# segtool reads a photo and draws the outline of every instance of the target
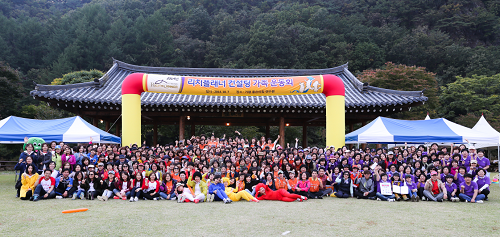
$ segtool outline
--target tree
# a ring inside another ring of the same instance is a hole
[[[383,68],[374,70],[370,69],[365,71],[358,77],[364,82],[366,82],[373,86],[389,89],[408,91],[420,91],[425,89],[424,95],[428,97],[428,101],[422,106],[414,108],[409,112],[405,112],[393,115],[395,117],[409,119],[423,119],[428,111],[432,116],[437,114],[437,109],[439,105],[437,94],[437,83],[434,72],[427,72],[425,68],[421,67],[401,65],[395,64],[391,62],[387,62]]]
[[[474,75],[471,77],[457,77],[456,81],[440,88],[442,92],[439,98],[442,105],[440,115],[451,120],[455,120],[460,116],[464,116],[470,113],[476,114],[481,113],[487,114],[491,113],[494,117],[498,117],[500,114],[500,73],[492,76],[480,76]]]
[[[19,103],[22,91],[20,77],[18,71],[14,70],[10,66],[5,64],[4,62],[0,62],[0,84],[3,86],[0,86],[0,101],[3,101],[0,104],[0,119],[1,119],[16,113],[19,107]]]
[[[104,74],[103,72],[93,69],[95,70],[85,71],[78,71],[65,74],[62,78],[58,78],[54,79],[51,83],[51,85],[62,85],[79,83],[88,82],[94,81],[94,79],[98,79],[102,77]]]

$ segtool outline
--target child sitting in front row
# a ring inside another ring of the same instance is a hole
[[[412,181],[412,176],[408,174],[406,174],[405,177],[406,182],[406,186],[408,187],[409,194],[412,202],[418,202],[419,200],[419,198],[417,194],[417,184]]]
[[[459,200],[460,199],[456,196],[457,188],[456,184],[452,181],[454,181],[454,177],[452,175],[448,175],[445,177],[446,181],[445,186],[447,194],[447,199],[450,201],[454,202],[458,202]]]
[[[398,186],[400,187],[404,185],[404,182],[401,180],[399,179],[401,178],[399,173],[398,172],[394,172],[392,178],[391,177],[392,183],[393,186]],[[394,192],[395,198],[396,196],[396,201],[400,201],[402,199],[405,201],[409,200],[409,199],[406,194],[401,194],[401,192],[397,193],[398,192]]]

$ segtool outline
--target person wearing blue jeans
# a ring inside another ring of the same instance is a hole
[[[483,203],[482,199],[486,198],[484,194],[479,194],[478,196],[478,186],[476,182],[472,182],[472,177],[474,177],[470,174],[468,173],[464,175],[464,182],[461,183],[460,186],[461,191],[459,195],[459,198],[467,202],[476,203]]]
[[[51,178],[52,170],[48,169],[44,171],[44,177],[41,178],[37,181],[36,186],[33,197],[33,201],[37,201],[41,199],[48,199],[55,198],[56,194],[54,188],[55,190],[55,180],[52,176]]]
[[[208,193],[209,195],[207,199],[208,202],[217,201],[222,201],[225,203],[229,203],[231,202],[226,193],[225,192],[225,185],[220,182],[221,180],[221,176],[219,175],[215,175],[214,177],[214,181],[209,187]]]
[[[391,195],[382,195],[381,192],[381,184],[384,183],[390,183],[387,179],[387,174],[385,173],[383,173],[379,176],[378,177],[378,173],[375,174],[377,174],[377,178],[379,177],[380,179],[380,181],[377,188],[377,192],[376,195],[379,200],[386,201],[394,202],[395,200],[395,196],[391,190]]]

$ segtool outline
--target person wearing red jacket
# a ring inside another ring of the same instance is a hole
[[[276,191],[272,191],[268,186],[262,183],[261,183],[256,186],[257,193],[255,197],[259,200],[274,200],[288,202],[298,201],[302,202],[303,200],[307,200],[307,197],[301,196],[302,195],[292,194],[288,193],[285,189],[281,189]]]
[[[121,174],[121,178],[116,181],[115,184],[115,188],[113,191],[115,195],[115,199],[119,199],[126,200],[129,195],[130,195],[130,191],[132,187],[132,183],[130,180],[129,174],[125,172],[122,172]]]
[[[159,196],[159,192],[160,184],[158,180],[156,180],[156,175],[155,173],[151,173],[149,176],[149,180],[148,178],[145,178],[142,188],[143,192],[144,199],[145,198],[149,200],[159,200],[160,194]]]

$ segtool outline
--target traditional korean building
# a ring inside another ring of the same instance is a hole
[[[380,116],[387,116],[423,104],[427,100],[422,91],[401,91],[385,89],[371,86],[358,80],[348,69],[347,64],[333,68],[321,69],[239,69],[217,68],[182,68],[137,66],[114,60],[113,65],[102,78],[93,82],[82,83],[67,85],[38,85],[30,94],[36,99],[47,102],[50,106],[59,108],[76,114],[83,117],[89,117],[93,119],[95,126],[102,119],[106,124],[106,130],[110,128],[110,123],[117,121],[115,133],[120,137],[121,95],[121,85],[126,76],[135,72],[155,74],[208,77],[232,77],[236,78],[261,77],[276,77],[332,74],[341,78],[345,86],[345,114],[346,124],[352,129],[354,124],[360,123],[364,124]],[[221,96],[187,95],[155,93],[146,92],[141,94],[142,106],[142,124],[154,125],[154,143],[157,143],[157,125],[174,124],[179,125],[179,139],[184,139],[186,125],[191,125],[191,135],[195,135],[194,125],[249,126],[266,126],[266,132],[269,137],[269,126],[279,126],[280,136],[284,137],[285,126],[303,126],[303,146],[307,146],[306,130],[308,126],[325,126],[325,96],[321,94],[276,96]],[[284,146],[284,138],[280,142]]]

